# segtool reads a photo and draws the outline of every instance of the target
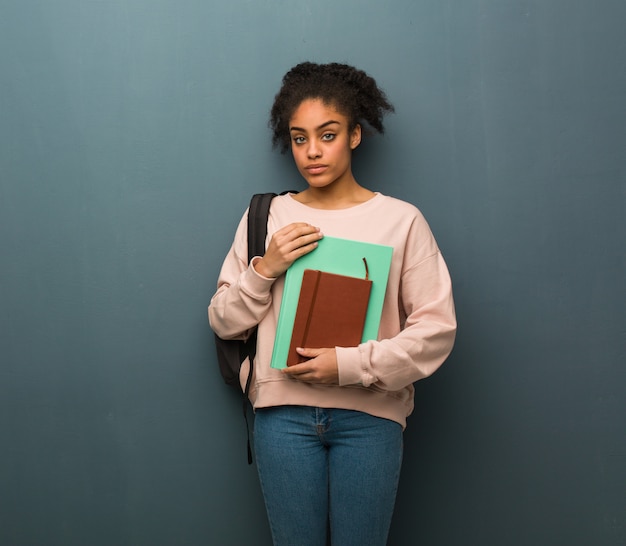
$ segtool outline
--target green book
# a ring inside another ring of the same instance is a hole
[[[325,236],[314,251],[296,260],[287,271],[277,327],[271,363],[271,368],[285,369],[288,355],[304,271],[310,269],[360,278],[364,277],[364,258],[366,259],[372,284],[363,333],[362,342],[377,338],[393,251],[392,247],[382,245]]]

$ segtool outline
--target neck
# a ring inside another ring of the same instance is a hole
[[[301,203],[314,208],[330,210],[334,210],[348,208],[358,205],[372,198],[375,194],[371,191],[361,186],[355,180],[352,184],[339,186],[330,186],[319,188],[309,186],[306,190],[294,196]]]

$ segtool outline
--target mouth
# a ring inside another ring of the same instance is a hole
[[[305,167],[305,169],[308,173],[312,175],[319,174],[323,173],[327,168],[327,165],[319,164],[313,164]]]

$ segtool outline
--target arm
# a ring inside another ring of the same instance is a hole
[[[246,338],[249,330],[255,326],[264,316],[271,304],[271,288],[275,279],[266,278],[259,274],[252,265],[247,263],[247,213],[240,222],[230,249],[222,265],[218,279],[217,290],[211,299],[208,309],[209,322],[215,333],[224,339]]]
[[[431,376],[445,360],[453,348],[456,330],[456,320],[450,278],[442,255],[438,252],[408,269],[402,275],[401,299],[406,317],[405,326],[396,336],[378,341],[371,341],[354,348],[337,348],[337,355],[340,385],[360,384],[364,386],[372,385],[385,390],[397,390],[420,379]]]

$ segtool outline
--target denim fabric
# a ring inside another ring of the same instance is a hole
[[[333,546],[385,546],[393,511],[401,466],[403,446],[402,428],[398,423],[356,411],[298,406],[283,406],[258,410],[255,417],[254,440],[257,465],[271,530],[275,546],[325,546],[329,527]]]

